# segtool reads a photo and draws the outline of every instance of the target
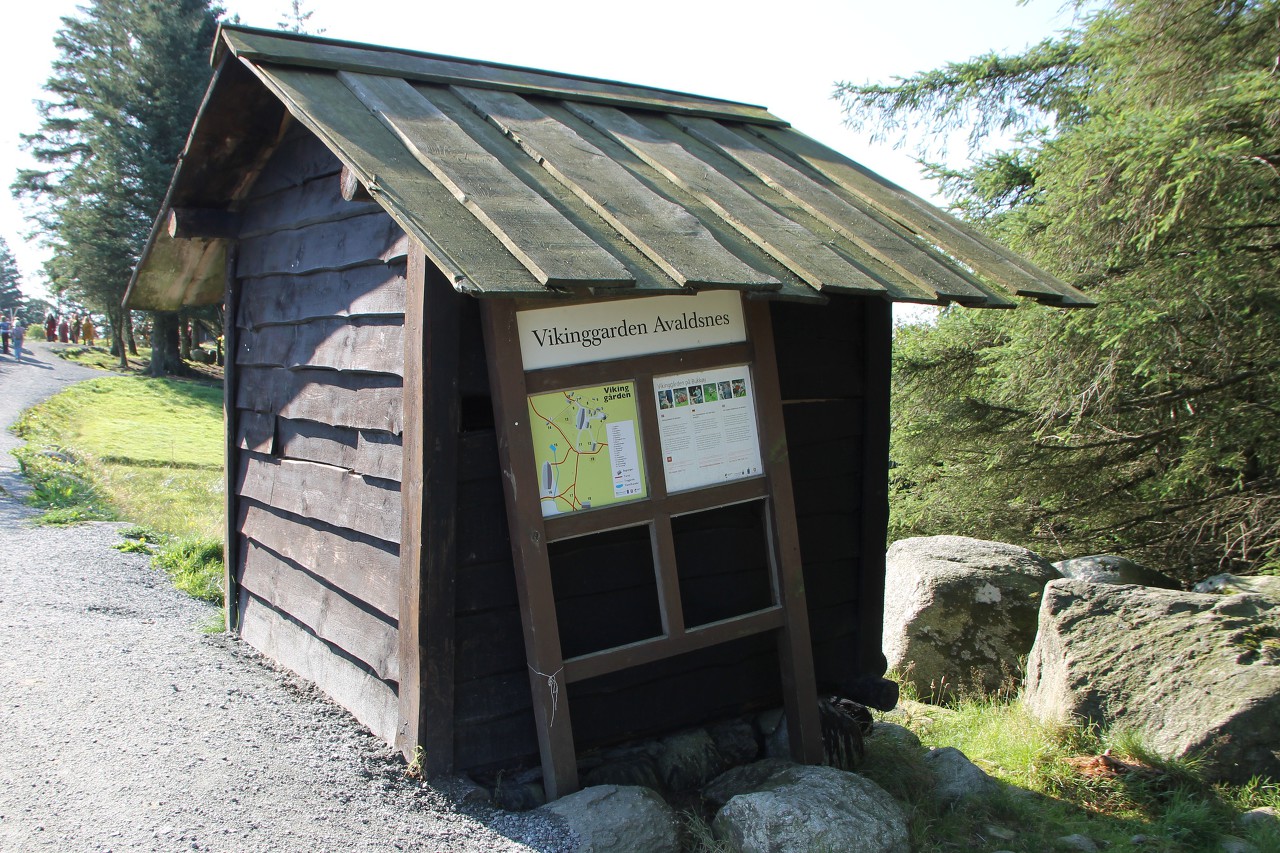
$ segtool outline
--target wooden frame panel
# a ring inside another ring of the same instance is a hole
[[[561,675],[567,684],[769,631],[776,632],[793,758],[815,764],[823,759],[806,604],[769,308],[765,302],[746,305],[749,342],[524,373],[517,339],[515,305],[505,302],[483,304],[486,344],[508,515],[545,786],[548,798],[555,799],[577,789],[576,755],[567,699],[561,701]],[[535,467],[526,396],[611,381],[634,381],[649,494],[646,499],[545,519],[535,492],[520,481],[532,479]],[[547,543],[638,524],[649,527],[663,634],[654,637],[565,659],[561,650]],[[667,494],[654,389],[655,375],[745,363],[756,377],[756,411],[765,472],[761,477]],[[774,605],[689,629],[684,625],[671,517],[746,501],[763,499]]]

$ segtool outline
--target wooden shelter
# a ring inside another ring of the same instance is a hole
[[[266,654],[311,680],[408,755],[421,745],[431,773],[509,766],[540,754],[550,797],[576,787],[575,750],[785,703],[796,758],[817,761],[816,690],[885,705],[880,646],[886,521],[891,301],[1009,307],[1019,295],[1062,307],[1089,304],[1085,296],[758,107],[613,82],[225,25],[212,55],[216,72],[126,300],[138,310],[225,303],[229,627]]]

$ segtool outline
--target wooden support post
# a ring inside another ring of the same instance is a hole
[[[407,274],[404,343],[404,411],[399,626],[400,677],[397,746],[408,759],[422,746],[425,771],[432,777],[453,773],[454,659],[454,621],[456,570],[456,508],[459,442],[460,296],[417,247],[410,254]]]
[[[883,607],[885,572],[885,549],[884,536],[888,526],[889,506],[888,499],[892,325],[892,305],[886,300],[864,299],[864,333],[866,360],[864,370],[865,403],[864,416],[865,429],[862,440],[862,474],[860,564],[858,603],[859,658],[856,662],[856,676],[883,675],[887,664],[879,640],[883,627]]]
[[[374,201],[373,197],[363,183],[351,168],[344,164],[340,174],[340,193],[343,200],[354,202],[367,202]]]
[[[237,632],[239,624],[239,590],[238,586],[239,550],[238,478],[240,449],[237,441],[238,421],[236,408],[237,392],[237,373],[235,365],[238,346],[238,318],[241,288],[236,272],[239,245],[233,242],[227,247],[225,272],[223,349],[224,353],[224,524],[224,581],[225,625],[228,632]]]
[[[530,687],[542,763],[544,788],[549,801],[578,790],[576,758],[556,612],[541,506],[535,491],[521,492],[521,487],[535,482],[535,466],[522,361],[518,345],[514,305],[508,300],[482,302],[485,340],[506,505],[529,672]]]
[[[802,565],[784,426],[780,403],[781,399],[769,303],[748,301],[746,305],[748,326],[755,353],[753,373],[757,395],[764,463],[770,482],[770,496],[768,500],[768,527],[775,594],[786,615],[779,637],[778,655],[782,674],[782,687],[792,758],[799,763],[820,764],[824,758]]]

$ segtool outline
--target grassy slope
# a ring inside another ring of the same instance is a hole
[[[208,600],[220,600],[223,481],[222,388],[205,383],[151,379],[135,376],[113,376],[78,384],[23,414],[15,430],[30,443],[17,454],[35,489],[35,502],[46,509],[44,521],[54,523],[98,519],[123,519],[146,526],[136,534],[164,545],[158,558],[184,590]]]

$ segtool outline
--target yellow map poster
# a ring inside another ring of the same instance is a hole
[[[634,382],[624,382],[528,396],[528,404],[543,517],[593,508],[646,497],[647,489],[637,431],[638,415]]]

